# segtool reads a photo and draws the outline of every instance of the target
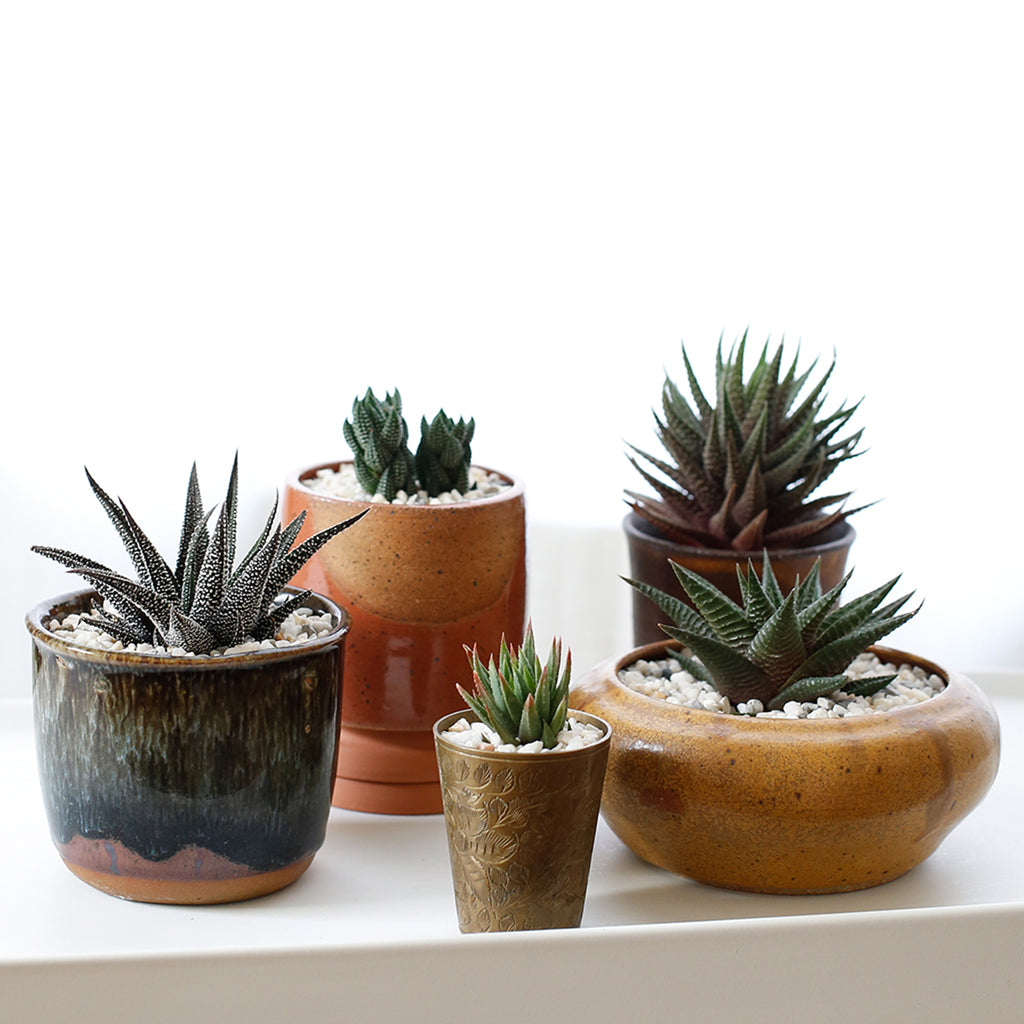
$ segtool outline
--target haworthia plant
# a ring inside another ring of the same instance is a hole
[[[456,422],[441,410],[429,424],[424,416],[421,420],[421,438],[415,457],[415,465],[420,484],[431,496],[451,491],[465,492],[468,487],[471,447],[471,442],[475,428],[474,420],[465,421],[461,418]]]
[[[235,563],[238,462],[236,453],[225,498],[211,530],[210,523],[214,509],[204,512],[195,463],[191,470],[175,569],[171,568],[133,518],[123,501],[114,501],[85,470],[90,486],[123,542],[137,577],[135,581],[93,560],[63,549],[35,545],[32,550],[60,563],[92,584],[109,607],[96,609],[85,619],[125,643],[146,643],[200,654],[272,636],[282,621],[311,596],[308,590],[282,600],[282,589],[313,554],[335,536],[355,524],[366,512],[334,525],[293,547],[306,515],[303,511],[285,527],[273,526],[277,511],[276,498],[260,536],[236,567]]]
[[[343,426],[343,434],[353,453],[357,479],[365,491],[371,495],[382,494],[387,501],[392,501],[400,490],[410,491],[415,489],[415,465],[408,443],[409,431],[402,414],[402,400],[397,389],[380,401],[369,388],[363,399],[354,399],[351,420],[346,420]]]
[[[566,720],[571,669],[571,653],[567,653],[564,670],[561,670],[561,641],[554,640],[545,664],[536,654],[532,625],[528,625],[522,645],[518,648],[509,647],[502,636],[497,663],[492,655],[487,665],[483,663],[475,646],[466,650],[473,673],[474,689],[472,693],[457,685],[458,691],[471,709],[500,736],[503,743],[520,745],[540,740],[545,748],[553,748]]]
[[[392,502],[400,490],[409,493],[422,489],[431,497],[451,491],[465,492],[469,486],[469,470],[471,462],[471,442],[475,427],[474,421],[460,418],[457,422],[440,410],[432,420],[421,418],[421,438],[414,458],[409,447],[409,430],[402,413],[402,399],[397,389],[380,400],[368,389],[364,397],[353,402],[351,419],[344,422],[343,433],[353,453],[356,476],[361,487],[370,495],[379,495]]]
[[[822,531],[856,512],[842,508],[850,492],[817,498],[811,497],[841,463],[854,456],[862,431],[840,436],[858,405],[822,414],[827,397],[825,387],[836,362],[799,398],[815,364],[798,374],[796,358],[783,375],[783,344],[770,355],[767,341],[750,375],[745,380],[743,366],[747,334],[723,358],[721,338],[717,350],[714,402],[702,392],[684,346],[682,352],[692,404],[670,378],[666,378],[662,393],[663,419],[655,412],[656,432],[667,454],[662,459],[632,446],[630,461],[659,497],[626,491],[631,507],[668,539],[703,547],[754,551],[812,544]]]
[[[900,613],[911,594],[882,605],[899,577],[844,605],[838,603],[851,574],[823,595],[820,583],[820,558],[810,572],[788,595],[784,595],[771,568],[769,555],[765,551],[760,578],[749,560],[746,571],[736,567],[743,602],[741,607],[699,575],[673,562],[672,569],[693,606],[642,581],[626,581],[657,604],[675,624],[661,626],[665,633],[684,644],[695,657],[683,657],[684,668],[695,677],[711,683],[735,704],[757,699],[770,710],[781,709],[788,701],[811,701],[839,689],[851,695],[873,695],[896,677],[892,675],[873,676],[852,682],[843,672],[862,651],[914,616],[919,609]]]

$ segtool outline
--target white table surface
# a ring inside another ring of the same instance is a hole
[[[992,791],[929,860],[901,879],[867,891],[830,896],[762,896],[717,890],[664,873],[634,856],[600,823],[583,926],[578,930],[463,936],[457,928],[442,817],[391,817],[332,810],[326,842],[308,872],[293,886],[263,899],[214,907],[167,907],[119,901],[87,886],[65,869],[50,841],[37,780],[29,701],[0,701],[0,879],[0,1023],[21,1024],[72,1018],[77,1024],[118,1022],[291,1021],[317,1011],[345,1021],[423,1021],[458,1018],[519,1021],[560,1014],[563,1020],[720,1021],[1024,1021],[1024,704],[1024,672],[973,673],[996,705],[1002,728],[1002,763]],[[483,1016],[496,990],[504,1010]]]

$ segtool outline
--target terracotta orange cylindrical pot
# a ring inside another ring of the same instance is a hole
[[[664,538],[642,517],[632,511],[623,519],[623,528],[627,538],[632,576],[684,601],[688,600],[669,564],[669,559],[702,576],[736,602],[741,603],[736,569],[738,564],[745,572],[749,558],[758,574],[762,573],[763,551],[747,552],[686,546]],[[819,556],[822,589],[827,590],[839,583],[845,572],[848,553],[856,535],[852,526],[844,521],[823,532],[817,543],[811,546],[769,551],[772,570],[784,592],[791,590],[798,576],[804,579]],[[634,590],[633,603],[634,644],[638,645],[659,642],[666,636],[658,625],[666,620],[664,614],[653,601]]]
[[[525,615],[526,558],[524,489],[520,481],[506,477],[511,486],[495,496],[451,504],[403,505],[346,500],[312,490],[303,483],[324,468],[338,469],[336,463],[299,470],[286,480],[283,512],[286,522],[303,510],[307,513],[300,539],[370,507],[358,530],[344,532],[315,554],[294,578],[293,583],[327,595],[348,611],[353,622],[346,653],[338,775],[334,792],[334,805],[354,810],[401,814],[440,813],[442,806],[432,731],[433,723],[451,708],[457,684],[470,682],[464,645],[476,643],[485,654],[497,651],[502,634],[514,645],[522,641]]]
[[[645,646],[593,668],[571,691],[573,705],[606,718],[614,731],[601,812],[614,832],[636,854],[658,867],[717,887],[772,893],[828,893],[867,888],[899,877],[930,855],[952,828],[980,802],[994,780],[999,760],[999,725],[991,703],[971,680],[912,655],[882,647],[871,648],[886,662],[916,664],[948,681],[944,691],[918,704],[864,716],[815,720],[761,719],[679,707],[634,691],[618,681],[617,672],[639,659],[658,660],[674,648],[669,642]]]
[[[474,714],[462,710],[443,717],[434,728],[457,913],[461,932],[484,932],[578,927],[582,918],[610,738],[609,725],[597,716],[571,711],[574,718],[600,728],[604,735],[596,744],[572,750],[528,753],[468,749],[444,739],[442,733],[462,717],[474,721]]]

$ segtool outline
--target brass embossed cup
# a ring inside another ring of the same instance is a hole
[[[572,717],[602,729],[602,739],[586,748],[536,753],[506,753],[468,749],[443,739],[442,733],[461,718],[475,720],[471,711],[464,710],[442,717],[433,727],[459,925],[463,933],[578,927],[582,917],[611,733],[608,723],[592,714],[570,711]]]

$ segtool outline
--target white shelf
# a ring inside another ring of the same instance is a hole
[[[458,933],[441,817],[387,817],[332,810],[326,843],[305,876],[288,889],[257,901],[214,907],[169,907],[123,902],[91,889],[66,870],[50,842],[36,776],[29,701],[0,701],[0,797],[4,840],[0,847],[0,1023],[25,1024],[73,1016],[78,1024],[116,1020],[281,1022],[319,1011],[348,1020],[449,1019],[448,992],[461,991],[458,1017],[473,1018],[497,991],[508,1010],[486,1019],[522,1021],[540,1013],[578,1020],[587,1006],[590,1021],[644,1019],[780,1020],[876,1021],[1021,1020],[1024,995],[1019,949],[1024,929],[1024,876],[1018,867],[1024,836],[1024,672],[973,674],[997,706],[1004,746],[999,776],[985,801],[921,867],[884,887],[836,896],[770,897],[715,890],[669,875],[638,860],[600,824],[582,929],[473,937]]]

